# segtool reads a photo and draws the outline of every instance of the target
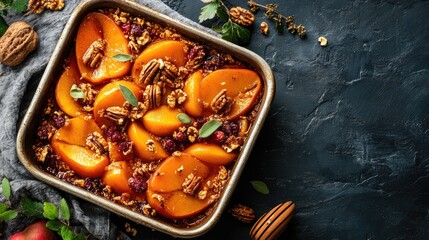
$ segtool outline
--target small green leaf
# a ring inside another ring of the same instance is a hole
[[[13,219],[18,215],[17,211],[13,210],[8,210],[0,214],[0,221],[5,221]]]
[[[60,211],[62,219],[66,220],[64,221],[69,221],[70,219],[70,210],[68,205],[65,199],[63,199],[65,198],[61,199],[60,204]]]
[[[220,5],[218,1],[214,1],[201,8],[199,19],[199,23],[201,23],[207,20],[212,19],[215,17],[219,7],[221,7],[218,5]]]
[[[4,19],[0,16],[0,37],[4,35],[4,34],[8,28],[9,26]]]
[[[3,203],[0,203],[0,214],[4,212],[9,209],[9,206]]]
[[[208,137],[222,125],[222,122],[219,121],[215,119],[212,119],[204,124],[199,131],[199,137],[204,138]]]
[[[2,183],[2,190],[3,194],[6,199],[9,199],[11,194],[11,189],[9,180],[7,178],[3,178]]]
[[[12,4],[11,4],[10,8],[17,13],[20,13],[26,10],[27,10],[27,8],[28,0],[13,0]]]
[[[60,231],[63,225],[60,221],[56,220],[49,220],[48,222],[47,220],[46,227],[49,229],[53,231],[58,232]]]
[[[250,30],[244,27],[229,20],[228,22],[223,25],[222,30],[222,38],[228,41],[241,45],[245,45],[249,43],[251,35]]]
[[[133,56],[128,54],[117,54],[112,57],[112,58],[120,62],[125,62],[129,61],[133,59]]]
[[[85,240],[86,239],[84,234],[82,233],[77,234],[74,238],[74,240]]]
[[[33,201],[27,198],[23,198],[20,203],[22,210],[24,214],[30,217],[42,218],[44,217],[43,212],[44,214],[44,208],[43,203],[35,201]]]
[[[222,33],[222,26],[220,25],[213,25],[212,27],[212,31],[213,30],[218,33]]]
[[[192,120],[187,114],[183,113],[179,113],[177,116],[178,120],[183,124],[189,124],[193,121]]]
[[[64,225],[61,227],[60,234],[63,240],[73,240],[75,235],[73,231],[67,226]]]
[[[44,202],[44,208],[43,216],[48,219],[50,220],[54,220],[58,218],[58,208],[53,204],[49,202]]]
[[[85,93],[75,84],[73,84],[70,89],[70,96],[75,99],[85,99]]]
[[[255,181],[250,181],[251,184],[254,189],[258,192],[262,194],[269,194],[269,190],[267,186],[264,182],[257,180],[253,180]]]
[[[121,92],[127,102],[128,101],[131,105],[136,106],[138,106],[138,101],[136,97],[132,91],[126,87],[122,85],[119,85]]]

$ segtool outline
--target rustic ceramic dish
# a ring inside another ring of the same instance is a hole
[[[43,75],[34,97],[22,122],[17,136],[17,152],[20,160],[27,170],[40,180],[57,188],[93,203],[131,220],[175,237],[190,238],[199,236],[210,230],[219,219],[227,204],[236,185],[269,110],[275,91],[275,83],[273,74],[270,68],[262,58],[250,51],[180,22],[146,7],[130,1],[98,0],[89,0],[82,3],[74,10],[61,36]],[[35,142],[35,133],[43,108],[44,103],[48,92],[56,82],[62,64],[70,49],[80,23],[85,15],[100,8],[119,8],[134,15],[140,16],[154,22],[174,28],[184,36],[211,46],[217,49],[231,54],[236,58],[253,66],[262,78],[264,86],[264,91],[259,112],[249,132],[245,143],[239,156],[234,164],[231,177],[220,199],[214,206],[212,214],[199,224],[191,227],[182,227],[176,226],[169,222],[155,218],[150,218],[135,212],[95,194],[60,180],[42,170],[36,163],[32,147]]]

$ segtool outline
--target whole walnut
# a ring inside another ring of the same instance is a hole
[[[15,66],[22,62],[27,56],[31,52],[35,49],[38,43],[38,36],[32,27],[23,21],[19,21],[11,24],[5,33],[0,39],[0,63],[4,64],[8,66]]]

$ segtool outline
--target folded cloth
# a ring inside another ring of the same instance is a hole
[[[12,68],[0,64],[0,114],[2,121],[0,125],[0,181],[4,176],[10,180],[12,188],[12,202],[17,203],[25,196],[42,202],[46,201],[58,204],[61,198],[66,198],[71,208],[73,221],[78,225],[82,225],[95,237],[101,239],[115,239],[115,227],[110,221],[109,212],[92,204],[73,197],[63,192],[57,190],[35,179],[23,166],[17,158],[16,149],[16,138],[20,119],[24,115],[51,55],[61,33],[72,12],[78,5],[79,1],[65,1],[65,8],[60,12],[46,11],[39,15],[32,14],[25,16],[21,14],[11,14],[6,18],[6,22],[24,21],[32,25],[39,35],[39,45],[35,52],[31,53],[24,62],[17,66]],[[140,0],[138,2],[180,21],[197,27],[209,32],[209,30],[182,16],[160,1]],[[24,228],[27,223],[28,219],[9,220],[5,226],[6,236]],[[4,203],[4,198],[0,197],[0,201]]]

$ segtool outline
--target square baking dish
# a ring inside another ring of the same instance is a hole
[[[130,1],[98,0],[89,0],[82,3],[75,9],[66,25],[47,66],[30,105],[22,121],[17,138],[17,153],[20,160],[27,170],[38,179],[54,187],[88,201],[126,218],[148,227],[176,237],[189,238],[200,236],[212,228],[219,219],[227,204],[234,190],[266,117],[273,99],[275,90],[275,82],[273,74],[269,66],[261,57],[246,49],[230,43],[191,26],[182,23],[149,8]],[[140,16],[146,19],[165,26],[171,27],[187,38],[206,44],[214,48],[232,55],[237,59],[250,65],[257,71],[263,81],[264,88],[258,113],[249,131],[240,153],[231,170],[231,177],[220,198],[213,207],[213,212],[200,223],[194,226],[180,227],[161,219],[147,217],[95,194],[61,180],[43,171],[36,162],[32,147],[35,142],[35,134],[43,109],[47,94],[59,76],[61,66],[70,49],[80,23],[86,14],[101,8],[118,8],[136,16]]]

